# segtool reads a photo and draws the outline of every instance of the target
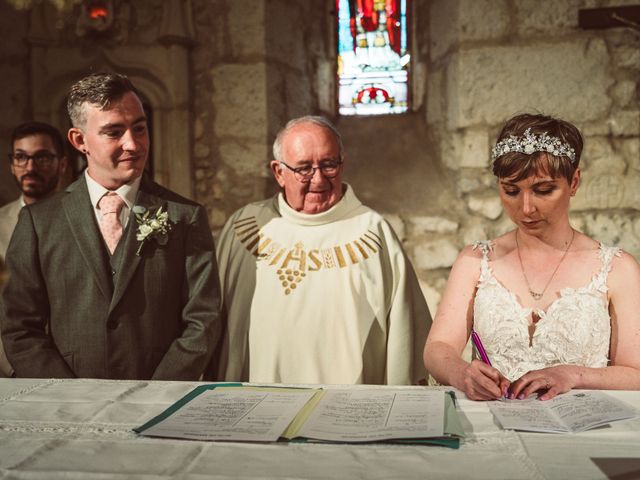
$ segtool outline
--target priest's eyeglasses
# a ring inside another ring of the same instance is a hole
[[[46,151],[40,151],[31,155],[21,152],[7,154],[11,163],[15,166],[23,168],[28,164],[29,160],[33,160],[35,166],[41,168],[46,168],[51,166],[57,157],[56,154]]]
[[[296,179],[301,182],[305,183],[309,183],[315,174],[316,170],[320,170],[323,176],[329,179],[335,178],[337,175],[343,162],[341,159],[336,161],[332,161],[324,162],[317,166],[306,165],[298,167],[292,167],[281,161],[279,162],[293,172]]]

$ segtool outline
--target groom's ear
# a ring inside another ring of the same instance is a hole
[[[73,127],[68,130],[68,139],[72,146],[81,152],[86,155],[87,153],[87,148],[83,132],[79,128]]]

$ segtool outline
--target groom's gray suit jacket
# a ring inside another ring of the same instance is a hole
[[[109,255],[98,227],[84,176],[49,200],[30,205],[22,210],[7,255],[10,277],[3,294],[0,323],[5,349],[18,377],[90,377],[94,378],[195,380],[200,377],[221,330],[219,311],[219,288],[214,246],[205,211],[200,205],[183,198],[143,177],[135,204],[153,211],[162,205],[172,224],[166,243],[149,238],[138,256],[137,224],[133,211],[113,257]]]

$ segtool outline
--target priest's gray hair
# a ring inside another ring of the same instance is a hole
[[[300,124],[309,123],[314,124],[327,129],[334,135],[339,148],[340,159],[343,159],[343,151],[344,149],[341,135],[332,122],[325,117],[321,116],[307,115],[290,120],[278,133],[273,144],[273,156],[276,161],[283,162],[284,158],[282,151],[282,144],[284,138],[292,128]]]

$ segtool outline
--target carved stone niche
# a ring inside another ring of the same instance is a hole
[[[157,41],[150,45],[120,45],[107,42],[94,41],[91,48],[81,48],[76,45],[64,45],[56,41],[56,33],[51,26],[60,21],[60,14],[43,2],[33,6],[29,35],[30,53],[31,104],[34,118],[49,122],[65,131],[70,124],[66,114],[66,96],[72,83],[92,72],[113,71],[127,75],[132,81],[152,110],[151,133],[154,167],[154,180],[188,198],[193,198],[191,135],[189,48],[193,43],[194,34],[190,0],[166,0],[161,3],[163,10],[161,23],[158,27]]]

